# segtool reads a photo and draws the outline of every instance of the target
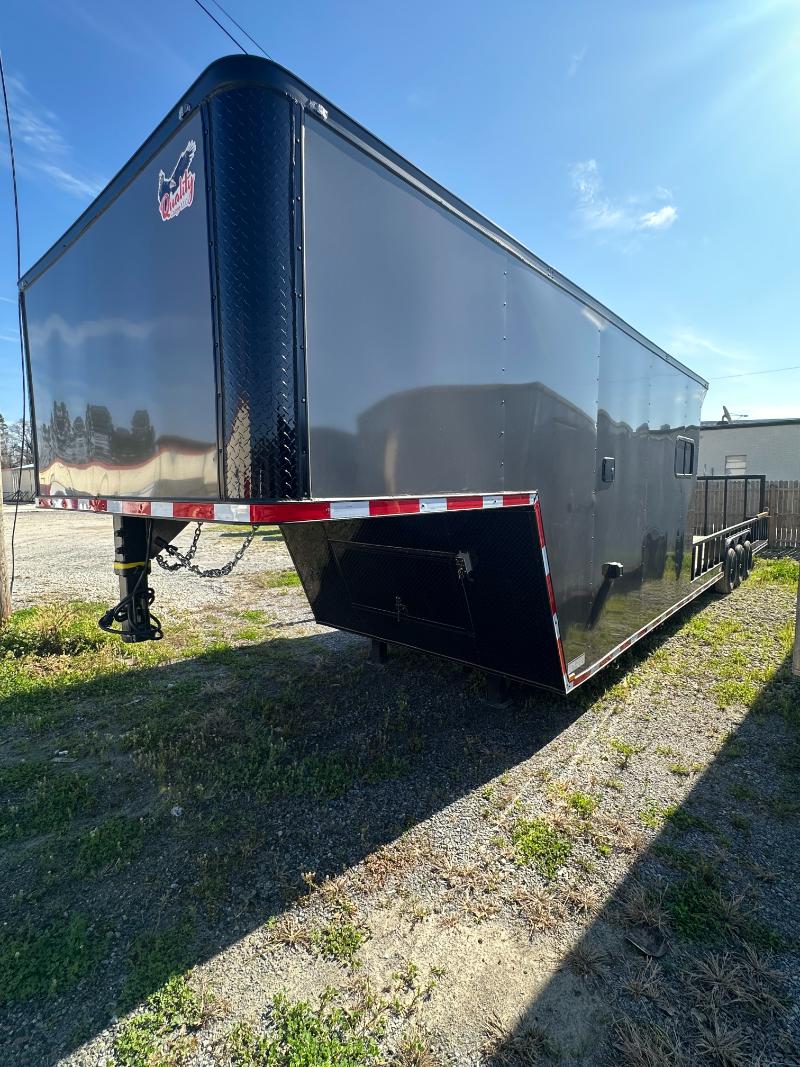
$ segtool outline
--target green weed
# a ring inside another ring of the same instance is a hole
[[[256,641],[263,637],[263,632],[259,629],[255,627],[243,627],[234,634],[234,639],[241,641]]]
[[[364,930],[348,919],[337,919],[317,930],[312,936],[312,942],[322,956],[328,959],[351,966],[355,965],[357,952],[366,940],[366,934]]]
[[[796,588],[798,584],[798,576],[800,572],[800,563],[790,558],[780,558],[770,559],[758,558],[749,579],[755,584],[775,583],[792,588]]]
[[[346,1009],[335,1002],[336,991],[329,989],[321,996],[319,1006],[315,1009],[306,1001],[290,1001],[283,993],[275,997],[270,1014],[268,1033],[259,1033],[246,1023],[238,1024],[228,1037],[227,1048],[233,1067],[349,1067],[375,1067],[383,1061],[377,1039],[382,1035],[384,1027],[381,1015],[362,1007]]]
[[[11,931],[0,927],[0,1004],[23,1002],[34,997],[58,994],[74,985],[92,970],[105,954],[106,937],[91,926],[87,917],[74,913],[70,918],[57,920],[42,928],[38,925]]]
[[[191,946],[194,936],[194,922],[186,917],[174,926],[163,931],[140,936],[131,944],[126,962],[127,975],[119,998],[120,1009],[125,1011],[144,1000],[148,995],[185,970],[191,961]]]
[[[19,804],[8,805],[0,810],[0,842],[5,838],[22,838],[66,829],[75,817],[88,813],[95,803],[94,784],[91,778],[83,774],[73,773],[69,774],[52,774],[37,780],[29,789]]]
[[[632,756],[638,754],[641,750],[641,746],[636,746],[621,739],[613,738],[608,742],[609,747],[620,756],[619,765],[622,770],[627,767]]]
[[[293,569],[288,569],[277,571],[267,571],[263,572],[257,576],[257,583],[264,588],[273,589],[291,588],[300,586],[301,582],[298,573]]]
[[[203,1015],[203,1002],[201,997],[191,988],[184,975],[175,975],[147,999],[144,1010],[130,1017],[121,1024],[113,1044],[115,1063],[121,1067],[162,1067],[182,1061],[189,1048],[188,1033],[200,1025]]]
[[[130,861],[141,849],[144,839],[144,825],[143,820],[115,814],[103,823],[89,831],[82,839],[78,847],[75,863],[75,874],[80,875],[92,875],[102,871],[117,869]]]
[[[542,818],[535,818],[530,820],[519,820],[512,831],[512,840],[517,853],[517,862],[521,864],[532,863],[546,878],[553,878],[559,869],[569,858],[572,848],[571,841]]]
[[[592,795],[588,793],[580,791],[575,791],[568,795],[567,800],[570,807],[583,819],[589,819],[596,809],[598,805],[598,799]]]

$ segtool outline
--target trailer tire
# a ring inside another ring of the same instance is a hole
[[[722,562],[721,576],[715,586],[715,590],[721,594],[727,595],[732,592],[735,587],[734,580],[735,573],[737,573],[738,562],[735,550],[731,546],[728,550]]]
[[[745,540],[742,546],[744,551],[743,555],[741,575],[742,581],[748,578],[752,570],[753,562],[752,544],[750,540]]]
[[[741,583],[743,575],[744,559],[744,549],[741,543],[737,543],[734,549],[735,557],[734,588],[737,588]]]

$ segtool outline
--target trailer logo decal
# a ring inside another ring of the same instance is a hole
[[[195,174],[190,168],[196,153],[196,142],[190,139],[179,157],[170,176],[165,175],[163,169],[159,171],[158,184],[158,207],[162,221],[167,221],[175,217],[186,208],[190,207],[193,201],[195,185]]]

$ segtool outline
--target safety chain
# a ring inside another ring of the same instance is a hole
[[[204,570],[192,562],[196,552],[203,524],[198,521],[191,545],[185,554],[173,545],[169,544],[164,544],[161,552],[154,557],[156,563],[163,569],[169,571],[176,571],[183,568],[201,578],[215,578],[227,576],[237,566],[252,542],[258,529],[258,525],[253,525],[250,532],[231,560],[219,568],[211,568]],[[161,556],[163,551],[176,560],[175,564],[171,563]]]

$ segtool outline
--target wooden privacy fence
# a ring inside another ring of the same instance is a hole
[[[689,513],[689,526],[693,535],[712,533],[754,515],[763,507],[769,511],[769,546],[800,548],[800,480],[767,482],[762,476],[735,477],[731,476],[697,477]]]
[[[768,484],[768,506],[770,514],[769,525],[769,546],[800,548],[800,480],[792,481],[775,481]]]

